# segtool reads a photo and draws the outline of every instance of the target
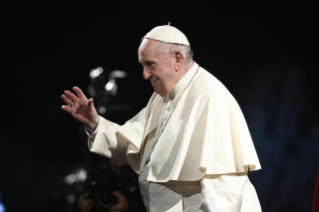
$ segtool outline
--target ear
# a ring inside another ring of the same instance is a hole
[[[183,55],[180,51],[176,51],[175,54],[175,70],[178,71],[182,68],[184,63],[184,59],[185,59]]]

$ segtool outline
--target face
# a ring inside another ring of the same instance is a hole
[[[144,39],[140,46],[138,53],[139,61],[143,67],[143,76],[145,80],[150,80],[151,83],[156,93],[163,97],[165,97],[173,88],[177,82],[178,75],[175,66],[175,58],[173,55],[169,56],[162,54],[158,49],[158,42],[153,40]]]

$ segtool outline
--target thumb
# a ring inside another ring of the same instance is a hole
[[[113,194],[114,195],[119,198],[123,197],[121,196],[123,195],[118,192],[118,191],[114,191]]]
[[[87,103],[88,109],[90,111],[94,110],[94,103],[92,102],[94,102],[93,98],[90,98]]]

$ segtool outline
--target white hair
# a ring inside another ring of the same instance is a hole
[[[163,42],[159,41],[159,51],[167,56],[168,56],[172,53],[177,52],[175,51],[180,51],[183,55],[185,60],[185,64],[186,64],[192,61],[193,57],[193,52],[190,47],[190,46],[183,45],[179,44],[175,44]]]

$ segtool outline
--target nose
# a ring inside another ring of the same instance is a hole
[[[147,80],[151,77],[151,75],[144,67],[143,72],[143,77],[146,81]]]

